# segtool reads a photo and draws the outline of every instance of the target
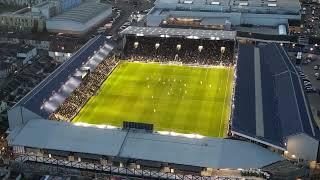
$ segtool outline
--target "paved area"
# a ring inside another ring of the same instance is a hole
[[[319,72],[320,74],[320,70],[314,70],[314,66],[320,64],[320,56],[318,55],[313,55],[311,56],[315,59],[314,61],[309,63],[310,64],[302,65],[301,64],[302,69],[307,76],[308,76],[313,88],[318,89],[320,89],[320,80],[317,80],[315,76],[314,77],[315,72]],[[317,110],[319,110],[320,112],[320,94],[318,93],[308,93],[308,98],[310,103],[314,118],[316,121],[319,127],[320,127],[320,117],[318,116],[317,115]],[[307,56],[306,54],[305,56]]]
[[[108,34],[113,35],[115,35],[118,31],[121,26],[126,22],[127,22],[130,16],[133,12],[142,11],[150,8],[154,6],[153,5],[154,0],[147,0],[135,1],[139,3],[136,5],[134,5],[134,0],[129,1],[127,0],[113,0],[111,3],[113,7],[117,7],[120,11],[121,9],[119,18],[113,23],[112,27],[109,31]]]
[[[308,2],[304,1],[302,5],[302,22],[304,25],[303,30],[303,34],[316,37],[320,37],[320,18],[319,20],[320,14],[320,4],[311,3],[307,1]]]

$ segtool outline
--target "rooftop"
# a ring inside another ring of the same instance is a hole
[[[129,131],[125,131],[118,129],[106,129],[94,127],[82,127],[69,123],[41,119],[37,120],[31,120],[21,129],[17,128],[12,132],[8,138],[11,145],[18,145],[43,149],[52,149],[56,150],[110,156],[127,159],[128,158],[171,163],[202,167],[227,168],[259,168],[284,159],[281,156],[257,145],[247,142],[235,140],[216,138],[205,138],[199,139],[175,136],[163,135],[156,133],[150,133]]]
[[[180,0],[156,0],[155,4],[158,7],[172,5],[181,6],[179,7],[186,6],[197,6],[201,8],[210,9],[214,9],[218,7],[228,8],[232,8],[231,12],[232,11],[243,9],[252,8],[256,8],[261,9],[259,8],[272,9],[279,9],[284,8],[288,9],[289,8],[300,9],[300,2],[297,0],[275,0],[277,1],[268,0],[267,2],[262,0],[244,0],[246,1],[240,0],[192,0],[188,1]]]
[[[171,28],[151,27],[147,27],[129,26],[121,32],[121,34],[128,35],[144,36],[165,37],[183,37],[193,39],[202,39],[223,40],[231,40],[235,39],[236,35],[236,31],[211,30],[189,29],[175,28]]]
[[[239,50],[239,55],[237,69],[237,75],[234,102],[235,105],[233,115],[231,130],[240,134],[269,143],[281,148],[285,148],[285,144],[287,137],[300,133],[304,133],[315,139],[319,139],[319,129],[315,124],[303,89],[301,85],[301,80],[293,64],[288,56],[282,46],[275,44],[270,44],[265,46],[240,45]]]
[[[108,9],[111,8],[110,4],[102,3],[98,3],[95,1],[87,1],[74,8],[61,14],[50,19],[51,20],[58,21],[56,20],[67,21],[73,21],[81,23],[85,23],[87,22],[94,17]]]

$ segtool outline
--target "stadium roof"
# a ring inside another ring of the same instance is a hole
[[[48,101],[52,97],[54,93],[58,93],[63,90],[63,85],[70,80],[76,82],[74,74],[76,74],[77,70],[83,66],[86,66],[86,61],[88,66],[92,66],[92,63],[89,62],[97,59],[93,56],[95,51],[99,51],[99,49],[107,40],[105,36],[100,35],[90,40],[70,58],[60,66],[31,91],[18,102],[14,107],[18,106],[22,106],[39,115],[44,118],[47,118],[51,112],[43,108],[44,102]],[[113,48],[110,45],[109,50]],[[105,53],[104,56],[108,56]],[[91,59],[88,58],[91,57]],[[80,84],[76,83],[74,84]],[[75,89],[75,87],[72,88]]]
[[[223,17],[219,18],[219,17],[215,18],[203,18],[201,21],[200,25],[225,25],[225,24],[229,19],[230,18]]]
[[[69,21],[73,21],[82,23],[86,23],[87,22],[107,9],[112,7],[109,4],[105,3],[98,3],[95,1],[86,1],[78,6],[61,14],[50,19],[50,21],[55,20],[55,21],[58,20],[64,21],[68,20]]]
[[[121,32],[121,34],[128,35],[144,36],[163,37],[183,37],[193,39],[203,39],[222,40],[234,40],[236,36],[236,31],[211,30],[191,29],[173,28],[151,27],[147,27],[129,26]]]
[[[259,168],[284,159],[281,156],[257,145],[247,142],[235,140],[216,138],[207,138],[197,139],[140,132],[126,131],[115,129],[100,129],[96,127],[80,127],[70,123],[40,119],[28,121],[26,125],[20,129],[18,128],[11,132],[8,138],[10,145],[16,145],[44,149],[48,149],[80,153],[104,155],[127,159],[128,158],[187,165],[201,167],[232,168]]]
[[[237,70],[237,78],[236,83],[232,127],[232,131],[238,133],[238,135],[244,135],[284,149],[287,137],[301,133],[304,133],[316,139],[319,139],[319,130],[313,119],[308,102],[301,84],[301,80],[293,64],[288,56],[282,46],[273,43],[268,45],[256,47],[249,45],[240,45],[239,52]]]
[[[263,9],[267,10],[272,11],[275,9],[283,11],[292,12],[297,12],[300,8],[300,2],[297,0],[279,0],[273,1],[249,0],[245,1],[241,0],[191,0],[187,1],[175,0],[156,0],[155,4],[157,8],[161,8],[162,7],[167,8],[172,7],[179,8],[184,7],[185,9],[189,7],[190,6],[195,6],[191,9],[196,10],[211,10],[219,8],[225,8],[229,10],[227,11],[235,11],[248,10],[252,9],[254,12],[256,8],[257,9]]]

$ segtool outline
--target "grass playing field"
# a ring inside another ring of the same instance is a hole
[[[101,87],[97,95],[92,97],[73,120],[73,122],[83,122],[93,124],[107,124],[122,127],[122,121],[131,121],[149,123],[154,124],[155,130],[162,131],[171,131],[189,134],[193,133],[213,137],[222,137],[226,135],[226,128],[230,113],[230,101],[232,92],[233,72],[233,68],[211,68],[170,65],[165,65],[149,63],[121,62],[116,68]]]

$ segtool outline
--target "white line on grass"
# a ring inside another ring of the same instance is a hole
[[[227,89],[229,80],[230,70],[228,67],[228,73],[227,82],[225,88],[225,92],[223,105],[221,115],[220,121],[219,132],[219,137],[221,133],[221,125],[224,123],[222,123],[224,108],[225,110],[225,102],[227,98],[226,99],[227,93]]]

